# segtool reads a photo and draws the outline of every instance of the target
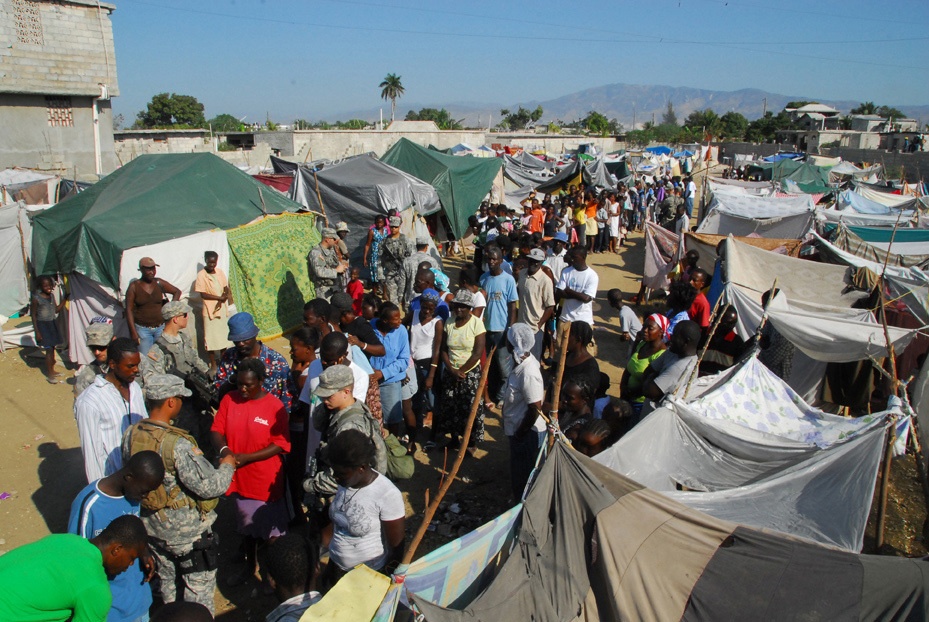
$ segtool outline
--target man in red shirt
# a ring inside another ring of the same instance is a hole
[[[691,319],[699,325],[705,336],[710,323],[711,308],[707,298],[702,290],[708,285],[711,278],[707,272],[700,268],[693,268],[690,273],[690,283],[697,291],[697,295],[688,313]]]

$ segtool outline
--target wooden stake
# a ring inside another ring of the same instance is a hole
[[[262,190],[259,186],[258,191],[261,207],[262,214],[267,217],[267,211],[265,203],[263,196]]]
[[[699,353],[697,362],[689,377],[682,399],[686,400],[692,384],[698,376],[699,366],[703,359],[718,326],[722,318],[722,313],[718,313],[724,296],[720,295],[715,304],[712,313],[713,322],[704,344]]]
[[[321,196],[317,173],[314,165],[313,170],[313,174],[316,187],[316,191],[318,200],[320,207],[325,223],[328,228],[329,225],[329,220],[327,215],[325,209]],[[311,149],[309,149],[308,154],[312,161]]]
[[[459,469],[463,461],[467,450],[472,428],[482,401],[483,392],[487,383],[492,360],[497,347],[493,346],[486,359],[487,363],[482,370],[481,378],[471,409],[455,462],[432,502],[426,507],[422,522],[419,527],[404,555],[400,565],[408,565],[412,560],[436,512],[441,501],[456,478]]]
[[[876,532],[876,548],[879,552],[884,543],[885,530],[886,524],[886,507],[889,494],[888,484],[892,459],[892,450],[895,439],[895,422],[892,422],[887,433],[887,441],[885,447],[881,475],[881,480],[879,492],[879,505]]]

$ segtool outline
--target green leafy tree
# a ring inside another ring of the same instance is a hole
[[[548,123],[547,128],[547,133],[552,134],[560,134],[562,129],[557,123],[553,121]]]
[[[125,123],[125,119],[124,115],[120,113],[113,117],[113,130],[118,131],[123,128]]]
[[[401,82],[401,77],[390,72],[380,84],[381,92],[381,96],[385,101],[389,100],[391,103],[391,121],[395,120],[396,100],[404,94],[404,88]]]
[[[688,131],[688,139],[696,137],[695,141],[691,140],[687,140],[683,142],[701,142],[704,138],[705,132],[713,136],[718,136],[721,123],[720,118],[715,111],[709,108],[705,108],[707,109],[694,111],[688,115],[684,122],[684,126]]]
[[[521,106],[520,105],[516,112],[511,113],[509,109],[501,109],[500,113],[503,118],[499,125],[502,129],[516,130],[523,129],[531,122],[536,122],[541,118],[544,113],[543,109],[540,105],[536,109],[531,111]]]
[[[813,104],[817,104],[820,102],[801,100],[794,101],[788,102],[785,106],[785,108],[790,109],[794,109],[802,107],[806,105]]]
[[[344,122],[337,121],[336,125],[339,129],[358,130],[363,129],[368,126],[368,122],[364,120],[358,119],[352,119]]]
[[[879,106],[877,113],[878,115],[884,118],[892,118],[896,119],[905,118],[906,116],[903,112],[895,108],[886,106]]]
[[[216,116],[209,120],[208,123],[214,132],[229,132],[242,131],[245,127],[237,118],[232,115],[223,113]]]
[[[878,107],[876,106],[874,102],[868,101],[860,103],[860,105],[850,110],[850,114],[855,115],[873,115],[877,114]]]
[[[591,134],[602,136],[608,136],[615,127],[615,122],[611,127],[611,122],[604,114],[594,111],[590,111],[586,117],[581,122],[582,126]]]
[[[206,124],[204,113],[204,106],[194,96],[163,93],[154,95],[144,111],[140,111],[137,116],[136,126],[143,128],[204,128]]]
[[[423,108],[418,113],[411,110],[406,115],[405,120],[412,121],[433,121],[442,130],[459,130],[463,128],[461,120],[454,120],[446,109]]]
[[[297,130],[307,130],[312,128],[314,126],[310,122],[304,119],[296,119],[293,123],[293,128]]]
[[[668,99],[666,111],[662,116],[662,125],[669,125],[678,126],[678,123],[675,111],[674,110],[672,102]]]
[[[769,110],[764,116],[749,123],[746,132],[746,139],[752,142],[771,142],[775,140],[777,131],[790,128],[792,124],[789,115],[782,111],[776,116]]]
[[[749,124],[748,120],[745,116],[738,112],[730,111],[720,117],[719,128],[719,137],[731,140],[742,140],[745,136]]]

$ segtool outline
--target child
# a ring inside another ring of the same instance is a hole
[[[54,281],[50,276],[42,276],[37,279],[38,290],[33,297],[30,311],[33,323],[37,343],[46,353],[46,363],[47,383],[54,384],[61,382],[61,375],[55,371],[55,348],[63,343],[57,325],[56,318],[63,308],[68,297],[66,294],[56,305],[53,295]]]
[[[360,277],[360,269],[357,267],[352,267],[350,273],[350,279],[346,287],[346,292],[353,298],[353,309],[355,314],[359,316],[363,315],[362,310],[362,301],[364,297],[364,287]]]
[[[379,298],[373,294],[363,295],[361,307],[361,315],[365,321],[370,322],[376,315],[381,302]]]
[[[289,533],[276,539],[268,546],[267,559],[268,579],[276,597],[282,603],[265,619],[275,622],[297,622],[308,608],[320,600],[322,596],[314,589],[319,569],[318,547],[299,534]]]
[[[610,380],[608,375],[604,372],[600,372],[600,379],[595,398],[592,414],[595,419],[601,419],[604,408],[610,403],[611,399],[607,394],[610,386]]]
[[[635,341],[642,327],[642,323],[632,309],[623,304],[623,294],[621,290],[615,288],[608,291],[608,301],[611,307],[619,311],[620,319],[620,338],[624,341]]]

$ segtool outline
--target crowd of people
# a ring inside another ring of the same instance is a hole
[[[70,611],[73,619],[146,620],[153,601],[196,605],[197,616],[213,613],[219,548],[213,527],[218,509],[232,514],[242,542],[240,571],[229,576],[230,586],[257,581],[282,601],[268,621],[296,620],[349,570],[360,563],[389,574],[401,560],[405,546],[405,509],[397,482],[415,476],[414,453],[466,447],[470,457],[485,441],[485,418],[490,411],[501,416],[510,459],[509,495],[514,503],[522,498],[545,437],[555,429],[589,457],[606,450],[669,395],[679,393],[696,374],[715,373],[736,363],[750,347],[736,333],[737,314],[730,306],[718,310],[721,319],[711,331],[710,275],[698,267],[699,257],[690,252],[671,275],[666,312],[637,316],[634,301],[612,288],[603,299],[616,314],[619,338],[628,345],[617,392],[600,367],[594,329],[594,303],[599,296],[600,274],[586,262],[591,253],[618,252],[629,233],[673,210],[680,219],[692,216],[694,185],[688,177],[679,184],[661,178],[600,191],[579,186],[539,200],[530,194],[521,216],[503,206],[484,203],[469,220],[475,253],[454,280],[424,237],[408,240],[398,213],[375,217],[362,249],[347,249],[345,223],[321,229],[321,241],[307,255],[307,269],[317,295],[304,306],[303,326],[289,335],[290,360],[258,339],[262,331],[250,313],[234,311],[232,294],[215,252],[207,251],[193,287],[202,299],[202,342],[194,343],[185,329],[193,310],[178,287],[158,277],[155,259],[144,257],[124,299],[130,337],[115,337],[111,319],[95,318],[86,329],[86,343],[95,359],[76,374],[74,407],[88,485],[73,502],[68,536],[55,535],[23,548],[52,565],[65,563],[59,551],[69,549],[86,562],[84,589],[25,590],[0,593],[0,618],[14,619],[25,609]],[[52,280],[40,278],[32,309],[41,347],[53,348],[62,340],[53,327],[60,306],[50,295]],[[789,366],[789,344],[770,330],[760,339],[774,365]],[[16,572],[10,562],[27,554],[19,550],[0,558],[0,581]],[[45,368],[50,382],[57,382],[53,355]],[[173,604],[156,610],[164,617],[184,608]],[[320,551],[328,551],[328,562],[320,572]],[[697,370],[699,347],[708,346]]]

